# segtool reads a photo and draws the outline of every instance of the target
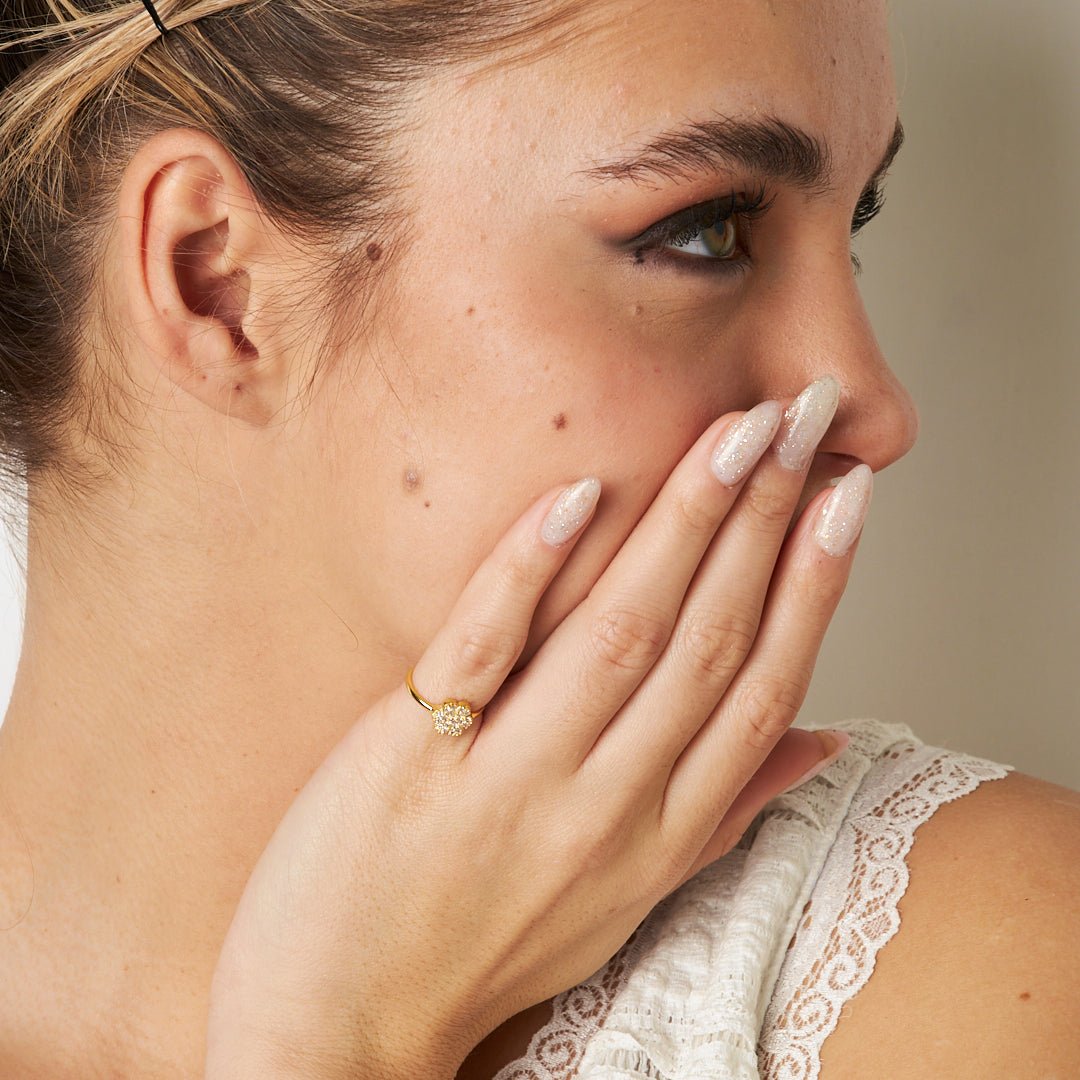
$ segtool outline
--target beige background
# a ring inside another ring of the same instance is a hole
[[[1080,790],[1080,478],[1080,64],[1080,2],[1068,0],[897,0],[892,16],[898,82],[908,141],[889,179],[886,211],[859,240],[864,294],[890,363],[916,399],[923,424],[913,452],[877,478],[873,505],[847,592],[828,634],[799,723],[816,726],[840,717],[867,716],[908,723],[926,742],[961,749]],[[17,657],[21,616],[20,583],[11,568],[0,579],[9,588],[0,611],[0,702],[6,702]]]
[[[907,142],[888,180],[886,210],[859,240],[864,297],[890,364],[912,393],[921,414],[920,438],[911,452],[876,478],[874,499],[847,591],[823,645],[811,690],[798,722],[816,726],[838,716],[871,716],[910,724],[926,742],[961,749],[1080,790],[1080,200],[1080,3],[1060,0],[895,0],[892,13],[893,49]]]

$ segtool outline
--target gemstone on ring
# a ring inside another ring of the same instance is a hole
[[[469,728],[473,720],[472,713],[467,702],[455,701],[451,700],[446,702],[432,711],[435,730],[441,734],[448,734],[454,736],[460,735]]]

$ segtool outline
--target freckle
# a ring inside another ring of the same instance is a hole
[[[837,64],[837,60],[835,56],[831,57],[830,56],[831,65],[835,67]]]
[[[430,508],[431,504],[430,500],[425,500],[424,505],[425,508]]]
[[[561,412],[552,418],[552,422],[555,429],[560,430],[565,429],[567,422],[566,417],[564,413]]]
[[[1030,1000],[1031,996],[1030,992],[1025,991],[1020,993],[1019,998],[1025,1001]]]
[[[475,313],[475,307],[471,305],[467,308],[466,315],[470,316]]]
[[[643,314],[644,308],[643,303],[637,302],[634,306],[634,315],[639,316]]]
[[[383,250],[380,243],[372,241],[366,245],[366,253],[370,261],[374,262],[380,260]]]
[[[410,468],[406,470],[403,476],[403,484],[406,490],[410,491],[414,491],[420,487],[422,481],[418,470]]]

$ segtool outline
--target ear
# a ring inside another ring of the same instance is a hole
[[[266,292],[279,282],[283,264],[267,257],[274,239],[240,167],[220,142],[203,131],[178,128],[156,133],[142,144],[125,171],[119,191],[119,238],[122,268],[121,294],[135,332],[158,376],[163,374],[185,392],[211,408],[256,425],[264,424],[281,406],[288,380],[281,356],[261,355],[260,347],[273,355],[272,340],[264,338],[255,316]]]

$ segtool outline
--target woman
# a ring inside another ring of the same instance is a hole
[[[1080,1065],[1066,949],[1080,796],[997,764],[926,746],[905,726],[848,720],[834,742],[791,727],[855,554],[875,474],[913,445],[917,414],[876,347],[852,276],[849,237],[880,209],[882,177],[901,142],[882,4],[839,0],[614,2],[306,0],[48,3],[19,0],[2,54],[3,386],[9,475],[28,479],[27,607],[23,651],[0,741],[3,909],[0,1075],[46,1077],[926,1076],[1070,1076]]]

